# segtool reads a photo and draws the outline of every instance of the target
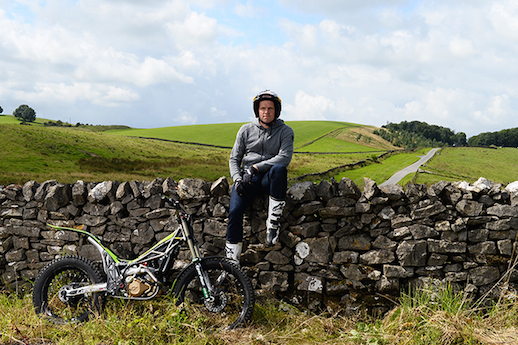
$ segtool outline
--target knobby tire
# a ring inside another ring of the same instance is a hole
[[[42,269],[35,281],[33,292],[33,304],[37,313],[49,318],[54,322],[59,324],[84,322],[88,320],[90,314],[100,312],[103,302],[104,294],[100,293],[92,293],[71,297],[68,302],[63,302],[59,297],[59,291],[62,286],[73,284],[80,286],[95,284],[103,281],[102,275],[97,265],[85,258],[73,255],[55,259]]]
[[[219,311],[211,311],[207,305],[203,295],[196,268],[193,263],[177,278],[174,289],[174,294],[177,299],[177,305],[184,303],[209,314],[207,320],[231,329],[247,324],[250,320],[252,316],[255,303],[255,293],[251,282],[244,272],[225,258],[214,257],[212,258],[205,258],[201,261],[204,272],[206,271],[213,286],[217,292],[217,298],[215,303],[209,307]],[[219,284],[217,282],[223,272],[227,273],[224,280]],[[216,312],[219,316],[213,316]]]

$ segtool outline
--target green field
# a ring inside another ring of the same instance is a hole
[[[157,177],[171,177],[177,179],[188,177],[196,177],[209,180],[225,175],[228,170],[227,163],[228,149],[209,148],[201,146],[183,145],[163,141],[138,139],[67,128],[26,126],[1,124],[0,129],[0,138],[3,148],[0,154],[0,184],[23,183],[29,180],[43,181],[53,179],[63,183],[72,183],[78,180],[87,182],[109,180],[125,181],[130,180],[152,180]]]
[[[416,174],[408,174],[399,184],[403,186],[410,182],[415,183],[431,185],[440,181],[466,181],[471,184],[483,177],[491,181],[505,185],[518,180],[518,148],[501,148],[497,149],[470,147],[447,147],[440,150],[437,154],[421,167],[421,171]],[[403,153],[392,156],[380,162],[357,169],[343,172],[334,177],[338,180],[343,177],[349,177],[359,186],[363,185],[363,177],[367,177],[379,183],[383,182],[403,167],[416,163],[420,156],[425,154],[427,150],[422,149],[414,153]]]
[[[17,119],[12,115],[0,114],[0,124],[18,124],[21,122]],[[42,125],[44,121],[45,120],[39,119],[37,118],[34,123],[34,124],[38,125]]]
[[[244,123],[224,123],[222,124],[194,125],[145,129],[127,129],[109,130],[107,133],[119,135],[140,137],[155,138],[185,142],[190,142],[230,147],[233,145],[237,132]],[[290,121],[286,123],[295,131],[295,137],[294,146],[296,150],[313,152],[317,151],[326,152],[331,152],[336,151],[343,152],[372,151],[373,149],[361,145],[340,140],[340,149],[336,148],[337,143],[322,143],[320,139],[329,133],[340,128],[351,128],[361,126],[356,124],[340,122],[314,121]],[[308,149],[307,145],[315,141],[321,143],[314,149]]]
[[[105,132],[107,133],[117,135],[139,137],[156,138],[177,141],[198,143],[222,146],[228,147],[232,147],[236,134],[242,123],[226,123],[224,124],[196,125],[143,129],[133,129],[111,130]]]
[[[484,177],[491,181],[501,183],[505,185],[511,182],[518,180],[518,148],[501,148],[495,149],[489,148],[467,147],[449,147],[444,148],[422,167],[423,172],[417,174],[415,181],[417,183],[432,184],[442,180],[449,181],[466,181],[473,184],[479,177]]]
[[[3,114],[0,118],[0,139],[2,143],[0,154],[0,185],[22,184],[30,180],[43,181],[53,179],[63,183],[73,183],[78,180],[89,182],[109,180],[125,181],[132,180],[151,180],[157,177],[179,179],[190,177],[213,181],[222,176],[229,178],[228,163],[230,149],[172,142],[167,140],[191,142],[231,147],[241,123],[184,126],[150,129],[135,129],[110,126],[52,127],[43,126],[45,120],[39,119],[32,125],[22,125],[12,116]],[[367,161],[367,166],[355,170],[336,169],[335,180],[348,176],[359,186],[363,186],[363,177],[368,177],[380,184],[400,169],[415,162],[426,150],[413,153],[399,153],[382,160],[376,158],[385,151],[395,148],[371,133],[374,127],[341,122],[309,121],[294,121],[288,123],[294,130],[299,152],[294,154],[289,170],[290,184],[295,183],[300,176],[323,172],[360,161]],[[441,180],[474,182],[480,177],[504,184],[518,180],[518,149],[512,148],[495,149],[483,148],[444,148],[422,168],[422,172],[410,175],[401,181],[401,185],[411,182],[432,184]],[[315,154],[302,152],[316,152],[333,154]],[[137,137],[156,138],[161,140],[139,138]],[[319,178],[314,176],[313,181],[318,182]],[[329,174],[323,178],[330,178]]]

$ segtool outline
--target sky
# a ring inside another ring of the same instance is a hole
[[[282,118],[288,121],[311,120],[341,121],[377,126],[404,121],[421,121],[471,135],[518,127],[518,2],[514,0],[268,0],[261,1],[207,0],[181,0],[0,0],[0,104],[4,114],[11,114],[20,104],[26,104],[35,110],[38,118],[98,125],[125,125],[137,128],[151,128],[198,124],[245,122],[253,120],[252,98],[265,88],[276,92],[282,100]]]

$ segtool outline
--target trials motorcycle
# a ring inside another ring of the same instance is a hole
[[[56,230],[73,231],[87,236],[87,240],[100,252],[102,260],[102,272],[97,264],[86,258],[76,255],[70,255],[55,259],[42,269],[35,281],[33,291],[33,302],[36,312],[50,318],[57,323],[74,323],[86,321],[92,313],[101,311],[106,297],[134,300],[148,300],[165,293],[172,293],[178,306],[185,302],[206,312],[219,314],[230,330],[250,322],[255,304],[255,294],[251,281],[241,269],[231,261],[222,257],[203,257],[194,234],[191,217],[180,203],[166,198],[165,200],[174,210],[173,214],[179,225],[177,229],[134,260],[121,259],[103,244],[99,238],[80,228],[65,227],[47,224]],[[191,262],[175,278],[171,279],[173,265],[183,244],[187,244],[192,257]]]

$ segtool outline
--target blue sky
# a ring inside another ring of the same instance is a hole
[[[406,0],[279,0],[275,1],[199,0],[192,1],[174,0],[83,0],[67,1],[0,0],[0,106],[10,115],[20,104],[29,104],[40,117],[71,122],[98,124],[121,124],[142,128],[228,122],[245,122],[253,118],[251,99],[261,90],[270,89],[278,93],[283,101],[282,119],[291,120],[330,120],[381,126],[387,123],[416,120],[450,128],[471,136],[484,132],[518,127],[518,62],[518,3],[513,1],[475,0],[426,1]]]
[[[209,16],[217,19],[219,24],[226,26],[231,30],[235,31],[235,36],[222,37],[217,40],[223,44],[240,45],[256,47],[259,45],[278,45],[282,46],[288,38],[282,30],[281,23],[283,19],[287,18],[298,23],[315,24],[324,19],[326,16],[299,11],[293,6],[286,6],[277,1],[271,1],[250,2],[252,1],[245,2],[229,1],[222,5],[206,9],[200,8],[199,11],[204,13]],[[194,11],[199,8],[193,6]]]

